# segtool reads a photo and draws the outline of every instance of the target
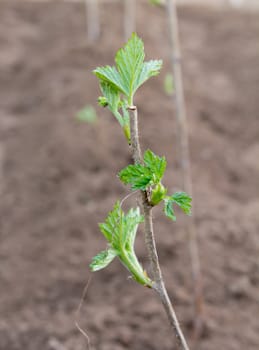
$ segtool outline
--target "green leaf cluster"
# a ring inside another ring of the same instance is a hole
[[[104,107],[108,107],[120,124],[123,129],[128,142],[130,143],[130,121],[128,108],[133,105],[133,101],[134,95],[139,87],[149,78],[158,74],[162,65],[162,60],[153,60],[145,62],[144,46],[142,41],[134,32],[126,45],[118,51],[115,57],[115,66],[110,66],[98,67],[93,71],[99,80],[102,94],[98,100],[99,104]],[[130,209],[127,214],[123,212],[118,201],[112,210],[108,215],[105,221],[99,225],[100,230],[106,239],[108,243],[107,249],[96,255],[92,260],[90,267],[92,271],[97,271],[106,267],[117,257],[130,272],[132,276],[136,281],[145,286],[152,287],[153,282],[147,275],[143,269],[135,253],[134,247],[137,230],[139,225],[144,219],[138,207]],[[143,163],[128,166],[120,171],[119,176],[122,182],[131,186],[132,190],[139,190],[143,191],[147,190],[149,205],[154,206],[164,200],[164,214],[173,220],[176,220],[174,209],[174,205],[179,206],[187,215],[191,215],[191,197],[183,192],[176,192],[171,196],[167,196],[167,190],[161,182],[165,172],[167,163],[165,157],[160,157],[154,154],[151,150],[147,150],[144,154]],[[161,3],[157,0],[152,0],[153,3]]]
[[[126,215],[121,208],[119,202],[117,202],[114,207],[114,208],[108,215],[104,223],[99,224],[99,228],[109,243],[107,250],[103,251],[94,257],[90,265],[91,271],[97,271],[102,269],[109,265],[116,256],[120,259],[124,266],[129,270],[136,281],[143,285],[151,287],[152,282],[140,264],[136,256],[134,249],[134,245],[138,226],[144,219],[140,212],[139,208],[131,208]]]
[[[125,134],[129,142],[129,117],[127,107],[133,105],[133,97],[138,88],[149,78],[158,74],[162,65],[162,60],[152,60],[144,63],[145,54],[143,41],[138,37],[136,33],[133,33],[126,45],[118,51],[115,57],[116,66],[108,66],[98,67],[92,72],[99,78],[102,95],[99,99],[99,104],[102,106],[107,106],[111,111],[119,122],[123,129]]]
[[[147,150],[144,154],[144,164],[130,165],[123,169],[119,172],[119,176],[121,180],[124,184],[130,184],[133,191],[134,190],[144,190],[151,186],[159,184],[164,174],[166,167],[166,161],[165,157],[160,157],[154,154],[151,150]]]
[[[175,222],[176,219],[175,213],[173,205],[175,204],[179,206],[187,215],[191,215],[191,204],[192,198],[184,192],[176,192],[171,196],[167,196],[167,189],[163,185],[161,181],[166,169],[166,161],[165,157],[160,157],[154,154],[151,150],[147,150],[144,154],[144,160],[143,164],[130,165],[120,171],[119,176],[120,180],[125,184],[130,184],[132,190],[140,190],[144,191],[149,188],[151,193],[150,204],[154,206],[158,204],[163,200],[164,202],[164,214]]]
[[[185,214],[190,215],[191,215],[191,211],[192,205],[191,206],[192,198],[187,193],[183,192],[177,192],[170,196],[165,197],[164,202],[164,211],[165,215],[171,219],[171,220],[176,221],[176,217],[173,205],[175,204],[181,208]]]

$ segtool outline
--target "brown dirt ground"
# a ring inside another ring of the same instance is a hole
[[[83,4],[61,3],[25,3],[21,1],[1,1],[0,6],[0,74],[1,80],[0,139],[0,174],[1,178],[0,225],[1,234],[0,305],[0,350],[74,350],[85,349],[85,339],[75,327],[75,313],[85,285],[90,275],[88,265],[92,256],[105,247],[105,242],[98,230],[97,223],[103,220],[117,198],[123,198],[128,192],[119,182],[115,175],[129,160],[129,153],[118,126],[107,111],[98,108],[99,119],[95,125],[83,124],[76,120],[75,114],[86,103],[94,104],[99,93],[97,82],[91,71],[95,66],[111,63],[114,53],[122,44],[120,16],[122,8],[118,5],[104,6],[102,12],[103,31],[98,46],[86,43],[84,9]],[[259,14],[202,9],[180,8],[181,34],[184,58],[184,75],[189,119],[196,219],[200,240],[200,249],[204,278],[207,326],[198,346],[198,350],[259,350],[259,276],[258,272],[259,189]],[[114,262],[109,268],[93,275],[79,319],[80,326],[88,333],[93,349],[111,350],[132,349],[172,349],[172,339],[163,310],[152,292],[133,283],[118,262]],[[139,34],[145,39],[148,58],[165,58],[165,68],[159,77],[150,81],[140,91],[137,99],[142,127],[141,139],[144,147],[150,147],[156,152],[167,156],[169,163],[166,182],[169,187],[179,187],[180,177],[176,157],[176,125],[172,111],[171,99],[163,93],[163,79],[169,67],[166,22],[163,10],[142,4],[139,8],[138,19]],[[176,224],[169,223],[158,208],[155,213],[155,225],[161,262],[169,290],[187,338],[192,345],[192,289],[188,252],[181,213]],[[136,247],[144,266],[148,267],[141,233]]]

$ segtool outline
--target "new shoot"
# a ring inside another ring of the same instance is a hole
[[[153,227],[152,211],[154,207],[163,203],[163,212],[172,222],[176,220],[175,206],[180,207],[186,215],[191,215],[191,198],[186,192],[177,192],[170,195],[162,182],[167,163],[165,157],[157,155],[149,149],[145,151],[142,158],[138,132],[138,119],[137,108],[134,104],[134,96],[143,83],[152,77],[158,75],[162,66],[162,60],[144,61],[145,57],[143,42],[134,32],[126,45],[118,51],[115,57],[115,66],[98,67],[93,71],[99,81],[102,95],[98,100],[101,106],[109,108],[121,127],[131,151],[133,163],[121,170],[118,175],[123,184],[128,185],[132,191],[139,191],[141,198],[141,207],[131,208],[128,213],[124,213],[118,201],[108,215],[104,223],[99,225],[101,231],[107,241],[107,248],[92,259],[90,266],[92,271],[97,271],[106,267],[117,257],[130,273],[134,280],[141,285],[154,290],[158,295],[164,307],[173,330],[176,334],[182,349],[189,349],[180,327],[174,310],[166,290],[159,263]],[[148,276],[138,259],[134,249],[134,243],[138,227],[143,221],[145,226],[145,242],[151,267],[151,276]]]

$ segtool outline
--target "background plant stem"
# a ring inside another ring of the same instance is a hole
[[[189,152],[188,129],[183,84],[181,64],[181,54],[179,36],[178,21],[175,0],[167,0],[166,2],[168,18],[171,53],[171,60],[175,89],[174,104],[176,107],[178,144],[180,164],[181,168],[182,189],[190,195],[192,196],[192,187],[191,164]],[[194,209],[192,212],[192,217],[187,221],[186,228],[187,233],[190,257],[192,270],[192,274],[194,289],[195,319],[195,337],[198,338],[201,332],[203,321],[202,322],[203,312],[203,296],[202,279],[199,254],[197,234],[194,218]]]
[[[157,252],[154,234],[153,226],[152,211],[152,207],[150,203],[150,196],[149,191],[141,191],[142,199],[142,205],[144,214],[145,222],[145,242],[148,252],[149,259],[151,264],[152,278],[154,281],[152,288],[156,291],[165,310],[171,326],[176,335],[179,340],[180,345],[181,349],[185,350],[189,350],[187,343],[181,329],[175,312],[166,290],[161,271]],[[133,106],[129,107],[130,121],[131,140],[131,144],[132,156],[135,164],[143,163],[139,139],[138,124],[138,117],[137,108]]]
[[[99,15],[98,0],[85,0],[86,4],[86,8],[87,26],[87,35],[89,42],[94,42],[99,38],[100,32],[100,24]]]
[[[127,41],[131,35],[132,33],[136,31],[136,0],[124,0],[124,37],[125,41]]]

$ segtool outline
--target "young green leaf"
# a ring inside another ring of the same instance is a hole
[[[118,51],[115,57],[115,62],[123,83],[123,85],[126,91],[126,96],[132,96],[138,87],[138,83],[139,79],[143,66],[144,59],[145,55],[144,50],[144,46],[142,40],[133,32],[132,36],[125,46]]]
[[[130,165],[120,171],[119,176],[121,180],[124,184],[130,184],[131,186],[132,190],[145,190],[147,187],[159,184],[164,174],[166,167],[166,162],[165,157],[156,156],[152,151],[148,150],[144,154],[144,165],[138,164],[134,165]]]
[[[119,108],[121,104],[120,95],[120,91],[114,86],[110,84],[105,81],[101,81],[100,84],[101,90],[103,94],[103,97],[99,97],[99,105],[100,103],[104,107],[108,105],[108,107],[110,110],[114,115],[122,127],[127,123],[127,120],[125,120],[119,111]]]
[[[164,209],[165,215],[174,221],[176,220],[175,212],[174,211],[173,204],[177,205],[182,209],[185,214],[190,215],[191,215],[191,203],[192,199],[187,193],[183,192],[176,192],[171,196],[164,199],[165,204]]]
[[[103,95],[106,99],[108,106],[112,112],[117,111],[119,106],[120,100],[120,93],[118,89],[112,85],[104,81],[103,80],[100,84],[101,90]]]
[[[139,208],[131,209],[126,216],[121,209],[118,202],[116,204],[113,211],[109,213],[105,223],[99,225],[103,233],[106,234],[106,237],[113,248],[119,252],[125,249],[133,250],[133,247],[136,233],[139,223],[143,221],[143,217],[140,213]]]
[[[151,287],[152,282],[146,274],[139,262],[134,251],[134,246],[136,234],[139,223],[143,222],[144,219],[140,212],[139,208],[132,209],[126,214],[122,211],[118,201],[114,207],[114,208],[108,215],[105,222],[99,225],[101,231],[104,235],[109,243],[110,247],[107,251],[102,252],[94,258],[90,266],[93,271],[96,271],[101,269],[108,265],[116,255],[120,259],[123,264],[131,273],[135,280],[143,285]]]
[[[130,127],[129,114],[127,108],[127,103],[125,100],[121,100],[121,91],[114,85],[105,80],[100,79],[100,85],[103,96],[98,98],[98,103],[103,107],[109,106],[108,107],[120,124],[123,129],[126,138],[129,143],[130,141]]]
[[[113,67],[109,66],[104,66],[106,67],[97,67],[93,72],[99,79],[101,83],[105,82],[119,90],[122,93],[127,94],[127,91],[124,89],[122,79],[121,81],[121,77],[117,70],[113,65]]]
[[[115,57],[116,67],[108,66],[96,68],[93,72],[99,79],[101,84],[105,82],[116,89],[125,96],[129,104],[133,104],[133,97],[137,89],[149,78],[158,74],[162,66],[162,60],[152,60],[148,62],[144,62],[145,54],[143,41],[138,37],[136,33],[133,33],[131,37],[123,48],[119,49]]]
[[[124,235],[123,240],[122,240],[125,245],[126,249],[130,250],[134,246],[138,225],[143,222],[144,222],[144,218],[140,213],[139,207],[135,208],[131,208],[128,213],[129,214],[125,215],[124,222],[125,227],[124,228]]]
[[[130,143],[130,129],[129,114],[127,110],[128,106],[133,104],[133,97],[137,89],[149,78],[158,74],[162,65],[162,60],[152,60],[148,62],[144,62],[145,55],[143,41],[134,32],[128,41],[125,46],[118,51],[115,57],[116,67],[112,66],[97,67],[93,72],[99,80],[103,96],[99,97],[98,102],[101,106],[105,107],[108,106],[111,111],[119,122],[122,128],[127,141]],[[124,97],[120,98],[122,94]]]
[[[155,60],[144,63],[145,54],[143,41],[138,37],[136,33],[133,33],[131,37],[125,46],[118,51],[115,58],[116,64],[123,83],[124,89],[128,92],[124,95],[126,95],[131,103],[132,103],[133,96],[138,88],[149,78],[153,76],[158,74],[161,68],[162,64],[162,60]]]
[[[108,241],[110,243],[112,243],[114,239],[115,232],[117,231],[117,228],[120,223],[123,213],[120,207],[120,206],[119,202],[117,202],[114,207],[113,209],[108,215],[105,222],[100,224],[99,225],[100,230]]]
[[[191,206],[192,198],[187,193],[183,192],[175,192],[171,197],[171,198],[175,204],[176,204],[182,209],[185,214],[190,215],[191,215],[191,211],[192,205]]]
[[[136,165],[130,165],[120,171],[119,174],[120,180],[125,184],[130,184],[133,191],[134,190],[145,190],[150,184],[152,180],[152,174],[149,169],[142,165],[138,164]]]
[[[162,67],[162,60],[151,60],[147,62],[144,62],[140,76],[137,88],[142,85],[145,81],[154,76],[157,76],[159,73]]]
[[[144,154],[144,162],[145,166],[149,169],[151,173],[153,173],[155,179],[154,181],[156,184],[160,182],[163,176],[166,169],[166,165],[167,163],[165,157],[160,157],[154,154],[151,150],[147,150]]]
[[[164,200],[164,212],[167,217],[174,221],[176,221],[176,218],[173,206],[173,201],[167,198],[167,199]]]
[[[113,260],[117,255],[117,253],[114,249],[110,248],[106,250],[101,252],[98,254],[93,258],[91,263],[90,266],[91,271],[98,271],[108,266]]]

